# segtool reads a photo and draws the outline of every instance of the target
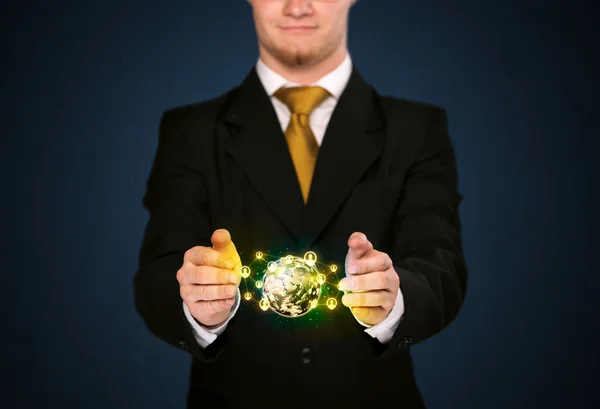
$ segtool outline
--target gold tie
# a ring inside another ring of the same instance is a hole
[[[329,94],[324,88],[311,86],[281,88],[273,95],[287,105],[291,112],[291,117],[285,135],[301,189],[305,205],[307,202],[311,183],[319,147],[314,135],[310,127],[309,118],[313,110],[327,98]]]

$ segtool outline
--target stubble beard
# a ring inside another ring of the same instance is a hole
[[[292,68],[312,66],[326,59],[333,54],[336,48],[337,41],[332,41],[320,47],[292,48],[288,47],[284,44],[279,44],[275,41],[263,40],[262,45],[268,53],[272,55],[277,61],[286,66]]]

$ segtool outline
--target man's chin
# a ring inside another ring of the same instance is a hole
[[[293,53],[287,52],[284,52],[277,54],[278,59],[287,66],[294,67],[309,66],[314,64],[319,61],[318,56],[313,53],[305,52],[297,52]]]

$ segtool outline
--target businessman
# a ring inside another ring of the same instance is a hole
[[[467,270],[462,248],[457,168],[445,109],[427,103],[380,95],[358,72],[347,49],[348,16],[355,0],[250,0],[259,47],[259,58],[240,85],[213,99],[164,111],[160,123],[158,144],[143,202],[150,215],[144,234],[134,284],[136,308],[152,334],[191,355],[191,363],[187,408],[425,408],[416,380],[409,348],[443,330],[456,318],[466,294]],[[339,288],[343,290],[337,309],[311,312],[300,318],[283,318],[240,298],[240,267],[251,262],[257,250],[284,255],[315,251],[324,262],[341,265]]]

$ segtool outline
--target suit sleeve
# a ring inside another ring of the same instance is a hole
[[[183,262],[184,253],[196,245],[211,246],[210,238],[213,230],[211,224],[204,173],[199,155],[195,155],[183,133],[178,127],[177,110],[163,112],[159,129],[158,145],[147,182],[143,203],[149,214],[139,253],[138,267],[133,280],[135,305],[137,310],[150,332],[163,341],[187,352],[199,360],[207,361],[214,360],[227,341],[227,331],[223,332],[215,341],[202,350],[196,341],[193,330],[185,314],[176,275]],[[227,324],[232,326],[235,317]]]
[[[433,108],[434,112],[420,149],[408,171],[402,200],[399,205],[393,227],[393,236],[390,255],[400,279],[400,287],[404,296],[405,312],[388,345],[374,344],[374,359],[384,359],[440,332],[456,318],[466,295],[467,269],[463,254],[459,210],[462,197],[458,190],[457,165],[453,146],[448,132],[447,115],[443,108]]]

